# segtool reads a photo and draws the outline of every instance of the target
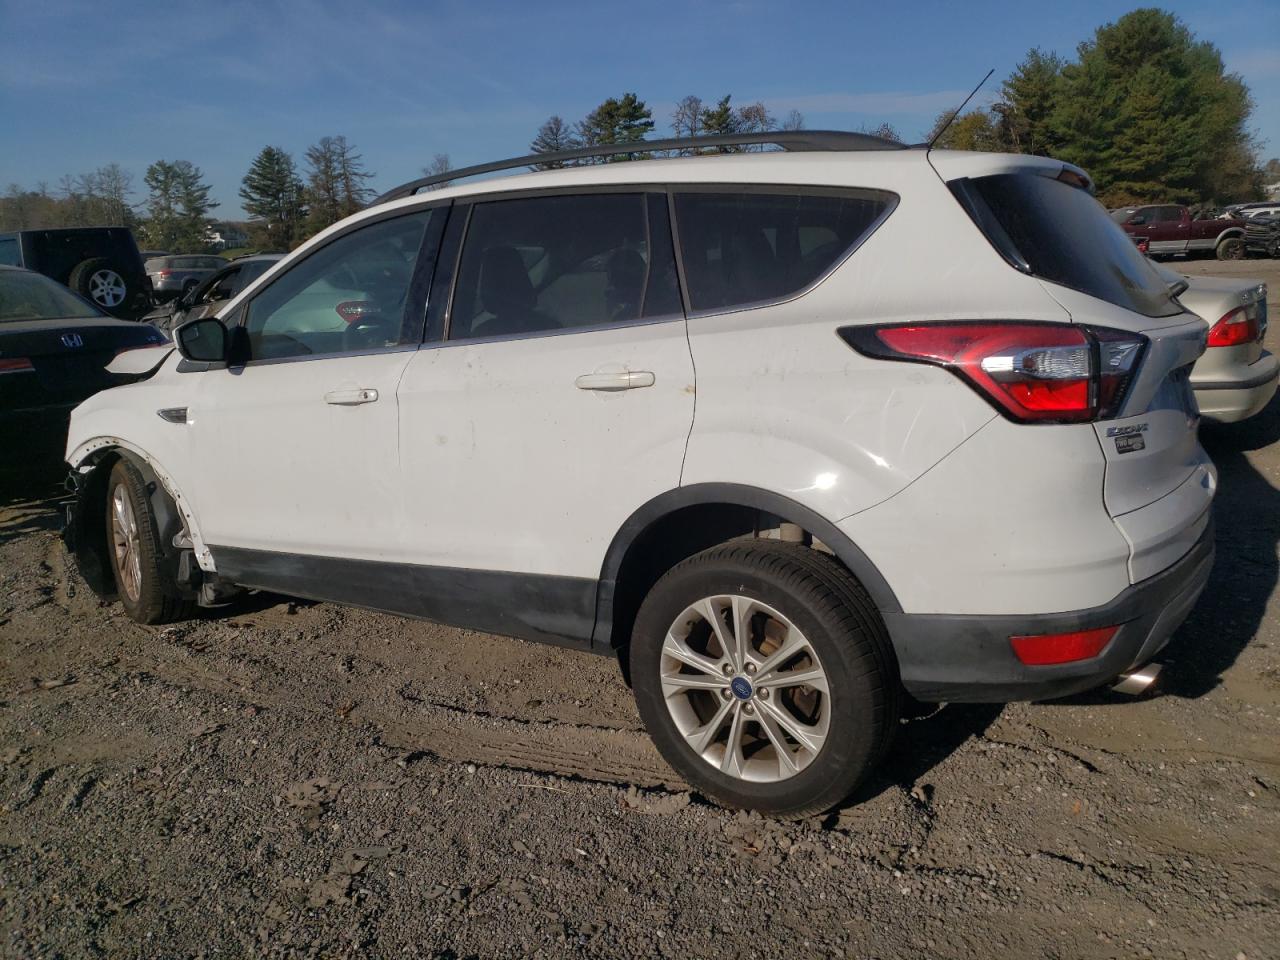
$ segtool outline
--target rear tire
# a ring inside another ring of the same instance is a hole
[[[897,728],[902,696],[896,661],[883,621],[862,585],[828,555],[798,545],[759,540],[734,542],[705,551],[672,568],[650,591],[637,615],[630,651],[630,673],[641,715],[660,753],[693,787],[725,806],[752,809],[778,816],[801,817],[821,812],[844,800],[880,761]]]
[[[107,485],[106,528],[108,554],[119,599],[129,617],[139,623],[156,624],[189,618],[195,610],[195,599],[184,595],[177,585],[171,561],[166,558],[160,540],[155,517],[150,507],[146,482],[135,466],[123,459],[113,464]]]
[[[1238,237],[1228,237],[1217,244],[1216,251],[1217,260],[1225,261],[1242,259],[1245,254],[1245,244],[1243,239]]]

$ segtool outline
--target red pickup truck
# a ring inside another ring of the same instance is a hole
[[[1183,253],[1214,252],[1219,260],[1241,259],[1245,256],[1244,222],[1237,219],[1192,219],[1188,207],[1177,205],[1152,205],[1120,208],[1111,212],[1111,216],[1141,245],[1145,240],[1149,254],[1157,257]]]

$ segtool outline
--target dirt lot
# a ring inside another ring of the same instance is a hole
[[[1217,564],[1208,593],[1162,657],[1169,677],[1164,694],[1140,701],[1103,693],[1059,703],[947,707],[905,721],[887,767],[846,809],[812,821],[782,824],[720,810],[687,793],[648,744],[624,683],[608,660],[359,611],[258,596],[229,613],[165,628],[142,628],[94,599],[65,565],[49,486],[29,477],[13,486],[0,505],[0,954],[16,957],[505,956],[1208,957],[1255,960],[1280,955],[1280,630],[1276,593],[1280,531],[1280,401],[1247,425],[1205,430],[1204,441],[1221,470]],[[1267,277],[1279,319],[1280,264],[1193,262],[1188,271]]]

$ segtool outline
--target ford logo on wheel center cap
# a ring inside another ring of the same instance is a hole
[[[750,699],[753,693],[752,683],[743,676],[735,676],[730,683],[730,688],[735,696],[741,700],[746,700]]]

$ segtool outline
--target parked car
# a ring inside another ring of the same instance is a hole
[[[1280,202],[1273,201],[1256,202],[1230,205],[1225,208],[1225,215],[1246,219],[1261,215],[1266,216],[1275,216],[1280,215]]]
[[[1189,377],[1201,415],[1219,422],[1238,422],[1256,414],[1266,407],[1276,392],[1280,369],[1277,357],[1262,348],[1268,322],[1266,283],[1258,280],[1184,276],[1160,264],[1153,264],[1184,307],[1202,317],[1210,326],[1205,354],[1196,362]]]
[[[145,269],[150,279],[156,301],[167,301],[189,292],[202,281],[226,265],[228,261],[221,257],[209,255],[175,255],[151,258],[145,261]]]
[[[132,233],[127,227],[94,227],[19,231],[0,234],[0,264],[28,268],[56,280],[93,302],[108,314],[125,319],[138,319],[150,309],[151,289]]]
[[[222,306],[283,258],[284,254],[266,254],[243,257],[227,263],[200,283],[188,289],[178,297],[152,311],[145,319],[164,329],[170,329],[184,322],[213,314]]]
[[[1248,218],[1245,229],[1246,248],[1248,252],[1261,254],[1271,258],[1280,258],[1280,216],[1264,216],[1260,215]]]
[[[142,623],[177,619],[237,586],[347,603],[619,657],[658,749],[691,786],[725,804],[796,816],[840,803],[879,761],[896,731],[903,690],[926,702],[1052,698],[1118,681],[1131,690],[1149,685],[1157,655],[1204,589],[1213,559],[1214,468],[1200,447],[1189,375],[1208,334],[1093,197],[1085,172],[1049,158],[916,149],[865,135],[806,131],[646,143],[646,150],[707,149],[708,156],[594,164],[479,181],[473,175],[549,162],[544,154],[412,181],[305,244],[217,311],[175,330],[176,350],[148,379],[88,400],[75,411],[66,451],[77,493],[65,535],[88,582]],[[606,157],[617,144],[554,154],[550,162]],[[721,154],[718,148],[768,141],[786,151]]]
[[[1244,255],[1244,221],[1218,218],[1193,219],[1187,207],[1167,204],[1121,208],[1112,212],[1113,218],[1133,237],[1147,240],[1152,257],[1199,253],[1213,253],[1221,260],[1241,259]]]
[[[164,342],[166,337],[153,326],[107,317],[98,307],[49,278],[29,270],[0,265],[0,445],[5,451],[3,459],[28,455],[45,438],[50,449],[61,450],[70,409],[99,390],[122,382],[104,368],[120,352]]]

